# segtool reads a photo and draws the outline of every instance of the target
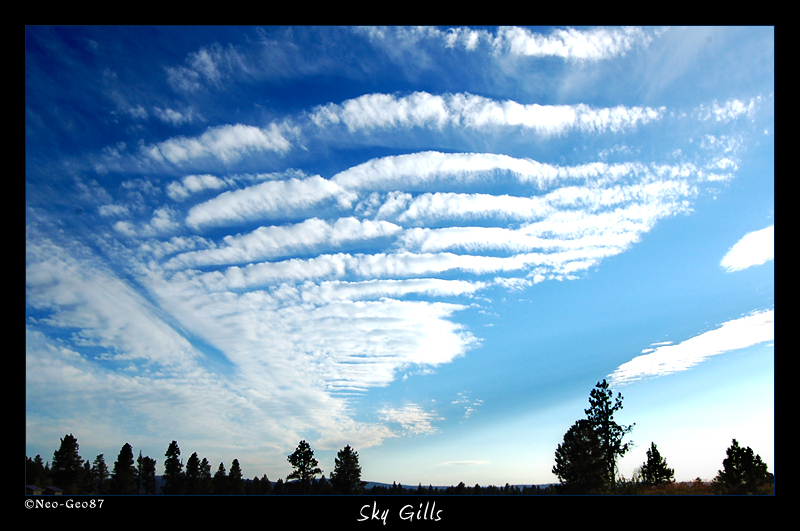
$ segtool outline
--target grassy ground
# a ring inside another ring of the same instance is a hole
[[[623,490],[628,490],[624,494],[645,495],[713,495],[718,494],[714,490],[711,482],[705,482],[699,479],[691,482],[679,482],[663,485],[650,487],[639,484],[628,484],[627,488],[623,487]],[[775,495],[773,484],[761,494],[768,495]]]

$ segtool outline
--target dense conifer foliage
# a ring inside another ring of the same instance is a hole
[[[83,470],[83,463],[79,451],[79,446],[76,438],[71,433],[62,438],[60,447],[54,453],[51,470],[51,475],[53,482],[61,488],[65,494],[78,494]]]
[[[598,382],[589,395],[590,408],[585,410],[587,417],[599,439],[600,448],[602,455],[603,474],[606,484],[614,486],[617,476],[617,460],[626,454],[632,447],[632,442],[622,442],[626,435],[632,431],[634,425],[621,425],[614,421],[614,414],[622,408],[622,396],[619,392],[615,399],[605,378],[602,382]]]
[[[589,397],[590,407],[585,410],[587,417],[576,422],[564,436],[564,441],[556,450],[556,464],[553,468],[553,473],[560,479],[562,492],[576,494],[594,493],[607,489],[614,489],[617,477],[617,460],[630,450],[633,442],[622,442],[626,435],[633,429],[633,425],[620,425],[614,419],[614,414],[622,408],[622,395],[618,393],[615,399],[607,381],[597,382]]]
[[[561,491],[566,494],[588,494],[600,491],[605,486],[605,469],[603,461],[604,456],[600,439],[592,424],[587,419],[581,419],[574,424],[564,436],[563,444],[558,445],[555,456],[556,463],[552,471],[561,480]]]
[[[361,482],[361,467],[359,464],[359,455],[348,444],[345,448],[338,452],[335,462],[334,470],[331,474],[331,481],[334,491],[339,494],[358,494],[363,492],[363,482]]]
[[[300,481],[303,495],[308,493],[310,483],[316,476],[321,474],[322,470],[318,466],[318,462],[314,457],[313,451],[305,440],[301,440],[295,452],[287,458],[294,470],[287,476],[287,480],[292,479],[296,479]]]
[[[666,460],[662,457],[655,444],[651,442],[651,447],[647,452],[647,460],[641,467],[642,480],[645,485],[650,486],[658,486],[667,483],[674,482],[674,470],[668,467]]]
[[[165,482],[163,490],[163,494],[182,494],[184,476],[183,471],[183,465],[180,459],[180,450],[177,442],[173,440],[169,446],[165,454],[166,459],[164,467],[165,469],[163,478]]]
[[[134,464],[133,450],[130,444],[126,443],[120,450],[117,460],[114,464],[114,468],[112,476],[112,493],[119,495],[128,495],[136,493],[136,471]]]
[[[749,447],[742,448],[736,439],[732,440],[732,445],[726,450],[727,458],[723,460],[723,469],[719,471],[713,482],[715,490],[722,494],[760,494],[767,493],[774,480],[773,475],[767,471],[767,466],[757,454]]]

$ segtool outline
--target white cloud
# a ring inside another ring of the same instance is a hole
[[[617,368],[608,378],[613,385],[624,385],[640,379],[662,376],[689,369],[711,356],[745,348],[761,343],[774,340],[774,310],[753,313],[745,317],[726,322],[716,329],[706,332],[677,344],[662,345],[652,349]]]
[[[537,33],[521,27],[501,27],[495,33],[469,28],[451,28],[445,31],[430,27],[400,27],[380,28],[356,28],[359,33],[367,36],[373,43],[385,47],[388,53],[396,54],[398,48],[404,50],[418,49],[426,42],[442,45],[447,48],[462,48],[472,53],[483,48],[488,52],[530,57],[557,57],[572,61],[599,61],[622,55],[637,47],[647,47],[656,33],[633,27],[621,28],[596,28],[585,30],[570,28],[553,30],[548,34]]]
[[[385,408],[379,411],[383,421],[394,423],[399,423],[405,432],[414,435],[426,435],[435,433],[439,430],[433,425],[434,422],[444,420],[434,412],[424,411],[418,404],[409,404],[400,409],[390,408]]]
[[[219,87],[224,79],[233,74],[244,72],[248,70],[246,58],[233,46],[223,47],[217,43],[208,47],[202,47],[199,51],[188,54],[186,61],[187,66],[167,67],[167,80],[175,91],[191,93],[198,91],[206,84]]]
[[[232,435],[219,444],[233,444],[245,427],[284,444],[295,441],[303,429],[324,431],[326,439],[346,432],[364,447],[394,435],[384,427],[352,422],[344,401],[331,395],[388,385],[398,369],[413,364],[433,366],[450,361],[473,346],[475,339],[449,318],[464,307],[451,304],[389,300],[353,301],[349,297],[314,295],[310,286],[306,302],[298,305],[286,289],[284,293],[255,292],[218,297],[180,276],[167,281],[155,268],[142,277],[159,310],[92,258],[89,250],[77,245],[71,253],[49,241],[29,237],[27,246],[26,303],[47,315],[37,318],[35,325],[77,331],[59,346],[30,327],[26,348],[29,367],[26,389],[39,404],[59,388],[67,397],[79,394],[97,406],[86,409],[87,415],[111,415],[118,430],[133,416],[147,416],[147,425],[161,435],[166,428],[176,435],[193,436],[195,443],[220,430]],[[161,318],[169,314],[182,329],[218,349],[237,371],[221,379],[199,367],[203,355]],[[387,285],[383,291],[389,294],[414,291],[462,293],[470,287],[434,280],[425,285],[402,287]],[[168,421],[176,407],[185,412],[185,421]],[[202,422],[189,421],[192,411],[205,411]],[[125,403],[126,415],[113,413],[117,403]],[[89,356],[80,353],[87,348],[100,353]],[[64,402],[43,409],[53,411]]]
[[[165,160],[174,164],[180,164],[207,157],[212,157],[226,163],[237,161],[246,154],[266,151],[282,153],[288,151],[291,147],[291,143],[284,135],[283,129],[274,123],[266,128],[261,128],[242,124],[226,125],[209,128],[201,135],[197,137],[177,137],[143,148],[143,152],[151,158],[158,161]]]
[[[167,186],[166,191],[167,195],[172,199],[178,201],[183,201],[193,194],[201,192],[205,190],[217,190],[231,185],[229,178],[224,180],[212,175],[206,174],[202,175],[189,175],[185,177],[180,181],[174,181]]]
[[[640,28],[631,27],[623,28],[596,28],[588,30],[578,30],[571,28],[554,30],[548,35],[532,32],[528,29],[516,27],[508,27],[498,30],[496,46],[500,49],[516,55],[540,57],[553,56],[575,61],[598,61],[624,54],[638,46],[645,47],[652,41],[652,36]]]
[[[112,204],[104,205],[99,207],[98,211],[101,216],[105,217],[120,216],[124,216],[129,214],[129,209],[126,205]]]
[[[175,220],[176,213],[168,207],[162,207],[153,211],[153,215],[149,222],[136,223],[127,221],[118,221],[113,226],[117,232],[128,237],[135,238],[148,237],[173,233],[178,230],[181,226],[179,222]]]
[[[157,118],[166,123],[176,126],[194,122],[203,119],[197,115],[193,109],[188,109],[180,112],[170,108],[160,108],[156,107],[153,111]]]
[[[450,154],[431,151],[405,155],[385,157],[374,159],[350,168],[335,175],[332,181],[348,189],[366,188],[371,190],[388,191],[418,188],[433,182],[442,186],[449,181],[483,181],[495,171],[507,171],[515,174],[520,181],[537,183],[542,186],[558,177],[560,173],[556,167],[527,159],[520,159],[504,155],[472,153],[462,153]]]
[[[281,226],[266,226],[244,235],[230,235],[223,238],[224,246],[206,250],[192,251],[176,256],[166,264],[169,268],[204,265],[217,265],[252,262],[277,257],[295,252],[305,252],[336,248],[348,242],[367,240],[393,235],[402,229],[398,225],[385,221],[359,220],[353,217],[348,217],[329,222],[315,217],[299,223]]]
[[[739,99],[733,98],[721,103],[715,100],[710,106],[704,105],[700,107],[699,114],[701,120],[714,120],[718,122],[725,122],[734,120],[742,116],[753,117],[763,99],[760,95],[746,102]]]
[[[774,225],[766,228],[748,233],[732,247],[729,250],[720,262],[720,266],[724,268],[728,272],[732,272],[763,264],[774,259]]]
[[[88,258],[89,251],[81,246],[76,246],[74,251],[70,251],[47,239],[34,241],[29,239],[26,246],[26,302],[32,306],[48,312],[47,323],[66,330],[79,329],[75,338],[81,345],[101,347],[110,359],[154,363],[164,367],[186,366],[192,364],[196,354],[189,343],[156,317],[156,311],[134,290],[109,271],[103,269],[97,261]]]
[[[325,281],[318,284],[307,282],[301,287],[301,295],[304,301],[318,303],[326,303],[338,300],[360,300],[387,297],[397,298],[410,294],[425,294],[429,296],[456,296],[469,295],[486,287],[488,283],[430,278],[406,279],[370,280],[358,282],[330,281]]]
[[[507,257],[464,255],[446,252],[434,253],[418,253],[398,252],[394,253],[359,254],[353,255],[345,253],[325,254],[306,259],[294,258],[276,262],[266,262],[249,264],[244,267],[232,266],[223,271],[198,274],[196,279],[212,290],[255,289],[287,281],[294,282],[340,278],[349,275],[367,279],[394,277],[408,278],[427,277],[449,271],[460,271],[478,275],[508,271],[518,271],[534,265],[569,261],[563,256],[550,256],[538,253],[520,254]]]
[[[665,114],[665,108],[633,107],[620,106],[596,109],[584,104],[558,105],[521,104],[510,100],[500,101],[466,93],[435,95],[424,92],[417,92],[401,97],[387,94],[370,94],[347,100],[340,105],[331,103],[316,108],[309,117],[318,126],[323,127],[328,124],[344,123],[350,132],[380,128],[401,127],[429,127],[441,130],[446,125],[482,130],[494,127],[516,127],[532,130],[541,135],[559,135],[574,130],[586,133],[617,132],[658,120]]]
[[[299,214],[302,210],[330,199],[343,207],[350,208],[358,196],[346,190],[336,183],[318,176],[313,176],[304,179],[292,178],[285,180],[264,182],[244,189],[226,192],[208,201],[191,208],[185,221],[189,226],[198,227],[205,225],[220,225],[246,220],[255,220],[277,216]]]
[[[412,200],[408,197],[406,201],[390,210],[402,222],[422,223],[445,219],[452,220],[490,218],[506,220],[534,220],[557,216],[561,212],[572,209],[591,213],[632,203],[645,205],[649,208],[641,209],[640,216],[646,216],[649,212],[662,211],[664,206],[680,204],[682,200],[693,196],[696,192],[693,186],[682,180],[658,180],[644,178],[640,183],[632,185],[599,187],[597,181],[585,186],[566,186],[545,194],[526,197],[502,195],[452,193],[443,192],[421,194]],[[616,181],[614,169],[609,167],[605,175]],[[559,173],[580,173],[574,169],[559,169]],[[647,169],[639,167],[638,172],[646,173]],[[673,214],[681,208],[671,207]],[[408,207],[402,210],[406,203]]]

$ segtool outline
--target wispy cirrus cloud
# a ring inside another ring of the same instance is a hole
[[[724,268],[727,272],[733,272],[738,271],[763,264],[774,259],[774,225],[766,228],[748,233],[732,246],[720,262],[720,266]]]
[[[162,368],[184,367],[192,364],[197,354],[188,342],[157,317],[157,310],[132,288],[103,266],[102,262],[92,257],[91,252],[83,245],[73,244],[73,249],[67,249],[51,239],[39,235],[37,230],[30,228],[26,248],[26,301],[33,307],[49,310],[49,315],[45,320],[49,325],[68,330],[78,330],[73,337],[79,344],[103,349],[103,358],[122,362],[133,361],[154,364]]]
[[[571,61],[599,61],[622,55],[638,47],[646,48],[659,32],[636,27],[616,28],[595,28],[584,30],[570,28],[554,29],[545,34],[518,27],[502,27],[492,31],[464,27],[443,29],[428,27],[363,27],[355,30],[368,37],[373,44],[389,47],[414,48],[428,43],[449,48],[458,48],[472,52],[483,50],[489,53],[503,53],[517,56],[538,57],[555,57]]]
[[[654,38],[653,34],[637,27],[615,28],[595,28],[588,30],[578,30],[573,28],[555,29],[547,35],[532,32],[526,28],[506,27],[499,30],[495,46],[505,48],[511,53],[517,55],[541,57],[552,56],[575,61],[589,60],[594,61],[607,59],[624,54],[636,47],[646,47]]]
[[[188,53],[184,65],[166,68],[168,82],[175,92],[194,93],[208,85],[219,87],[226,80],[232,76],[238,77],[249,70],[250,59],[240,50],[233,46],[224,47],[216,43],[209,46],[204,46],[195,52]]]
[[[746,101],[736,98],[729,99],[722,102],[715,101],[708,105],[702,105],[698,112],[699,118],[704,121],[711,120],[718,122],[725,122],[734,120],[740,117],[752,117],[766,98],[760,95]]]
[[[433,423],[444,420],[434,412],[426,411],[417,404],[408,404],[400,408],[384,408],[378,411],[383,421],[399,424],[405,433],[421,435],[435,434],[438,430]]]
[[[774,310],[768,310],[753,313],[747,316],[725,322],[717,328],[675,344],[661,344],[654,349],[646,349],[643,354],[621,365],[608,376],[612,385],[621,386],[642,379],[658,377],[689,369],[711,356],[742,349],[761,343],[774,340]]]

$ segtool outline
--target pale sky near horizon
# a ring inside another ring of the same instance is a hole
[[[238,459],[246,477],[284,478],[291,471],[286,456],[307,439],[328,476],[338,450],[348,444],[359,453],[365,480],[410,485],[551,483],[555,448],[585,409],[594,384],[606,378],[624,398],[618,422],[633,425],[634,449],[619,465],[628,478],[654,441],[680,481],[714,477],[733,438],[756,451],[774,472],[774,27],[200,27],[28,26],[26,30],[26,455],[50,460],[65,433],[77,436],[84,461],[102,453],[111,464],[124,443],[163,464],[165,450],[176,439],[185,461],[194,451],[216,466]]]

